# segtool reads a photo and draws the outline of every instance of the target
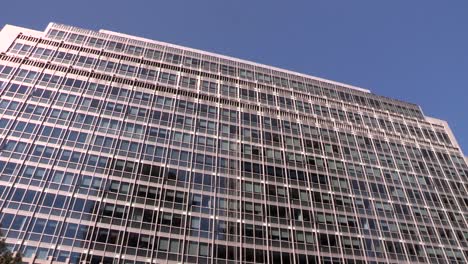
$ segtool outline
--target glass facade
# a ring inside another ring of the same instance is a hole
[[[12,250],[22,252],[24,261],[38,263],[248,263],[468,263],[468,165],[448,126],[442,121],[426,117],[417,105],[375,95],[366,90],[293,72],[205,52],[102,30],[98,32],[52,23],[42,32],[7,26],[8,36],[0,40],[5,48],[0,55],[0,214],[1,231]]]

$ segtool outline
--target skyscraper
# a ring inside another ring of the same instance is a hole
[[[52,23],[43,32],[6,25],[0,33],[0,213],[1,230],[12,250],[22,252],[24,262],[44,263],[313,263],[468,263],[468,165],[446,122],[425,116],[417,105],[376,95],[367,90],[273,67],[174,45],[103,30],[98,32]]]

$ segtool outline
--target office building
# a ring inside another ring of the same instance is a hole
[[[368,90],[281,69],[184,47],[103,30],[97,32],[51,22],[44,32],[6,25],[0,34],[0,229],[12,251],[22,251],[24,261],[32,263],[255,263],[468,263],[468,169],[466,160],[446,122],[425,116],[419,106],[373,94]]]

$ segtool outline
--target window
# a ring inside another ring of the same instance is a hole
[[[237,96],[237,87],[231,86],[224,84],[222,85],[221,86],[221,94],[232,98],[236,98]]]
[[[88,40],[88,45],[93,46],[91,47],[102,48],[104,45],[105,40],[92,37],[91,36]]]
[[[158,250],[163,251],[168,251],[169,247],[169,239],[167,238],[162,238],[162,236],[159,240]]]
[[[197,79],[189,77],[183,76],[180,79],[180,86],[188,88],[196,89],[197,87]]]
[[[61,171],[56,171],[53,173],[52,182],[55,183],[67,185],[71,185],[73,181],[74,177],[74,174],[67,172],[66,173]]]
[[[55,58],[53,59],[54,61],[59,62],[65,64],[70,64],[74,59],[76,55],[74,54],[69,53],[60,51],[61,52],[56,53]]]
[[[199,248],[199,252],[200,256],[209,256],[210,254],[209,245],[205,243],[200,243]]]
[[[131,45],[127,45],[126,53],[127,53],[131,55],[137,56],[141,56],[143,52],[143,48],[141,47]]]
[[[146,49],[144,53],[144,57],[148,59],[155,60],[160,60],[162,57],[162,52],[155,50],[150,49]]]
[[[198,254],[198,244],[196,242],[188,241],[189,242],[187,250],[187,254],[197,256]]]
[[[96,64],[97,60],[96,58],[89,57],[83,56],[79,56],[77,62],[76,60],[76,65],[79,66],[84,67],[91,68]]]
[[[40,48],[36,48],[32,55],[33,57],[47,60],[52,55],[53,51],[49,49],[38,47]]]
[[[107,46],[106,44],[106,48],[111,50],[118,51],[123,51],[124,45],[125,44],[113,41],[108,41]]]
[[[139,68],[138,77],[143,79],[150,80],[156,80],[156,79],[158,72],[156,70],[150,69],[143,67]]]
[[[167,84],[176,85],[177,75],[164,72],[161,72],[161,73],[159,77],[159,82]]]
[[[199,90],[203,91],[216,94],[217,92],[217,87],[218,87],[217,83],[212,82],[203,80],[201,84],[201,89]]]
[[[67,40],[68,41],[73,42],[79,44],[83,43],[86,37],[87,36],[76,34],[77,33],[72,33],[68,35]]]
[[[116,68],[117,67],[117,63],[112,61],[104,60],[100,60],[98,66],[98,70],[100,70],[108,72],[113,72]]]
[[[200,66],[201,62],[199,59],[189,57],[185,57],[184,60],[184,65],[187,66],[197,68]]]
[[[214,62],[206,61],[202,61],[202,68],[205,70],[216,73],[218,72],[219,64]]]
[[[119,73],[128,76],[134,76],[134,75],[137,71],[137,67],[132,65],[122,64],[121,64],[119,68]]]
[[[225,65],[221,65],[221,72],[222,74],[232,76],[236,76],[236,68],[232,66]]]
[[[29,45],[21,43],[16,43],[10,50],[9,52],[18,54],[23,55],[25,55],[29,53],[33,48],[31,45]]]
[[[179,244],[180,244],[179,240],[171,239],[170,246],[170,252],[173,253],[178,253],[179,251]]]
[[[181,62],[182,56],[180,55],[170,53],[166,53],[165,56],[164,60],[167,62],[175,64],[180,64]]]

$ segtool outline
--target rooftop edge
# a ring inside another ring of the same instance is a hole
[[[370,90],[343,83],[318,77],[289,70],[264,64],[259,63],[247,60],[237,58],[212,52],[192,48],[174,44],[150,39],[107,30],[105,29],[101,29],[97,32],[112,35],[120,37],[133,39],[141,41],[150,42],[156,44],[168,46],[174,48],[182,49],[203,54],[213,56],[242,63],[250,64],[256,66],[270,69],[272,70],[285,72],[291,74],[296,75],[307,78],[311,78],[315,79],[319,81],[327,82],[332,84],[337,85],[356,90],[367,93],[371,93]]]

